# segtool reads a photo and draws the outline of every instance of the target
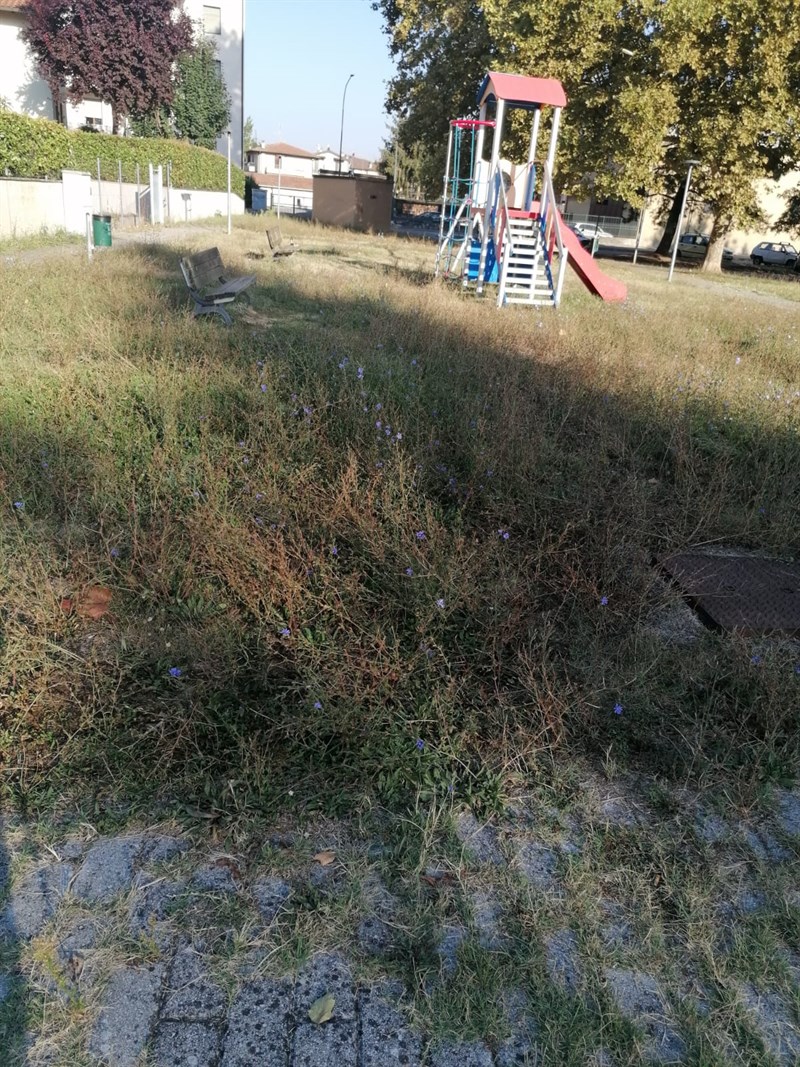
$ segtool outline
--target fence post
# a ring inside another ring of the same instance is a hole
[[[140,184],[140,167],[138,163],[136,165],[136,185],[137,189],[136,194],[136,201],[135,210],[136,224],[138,225],[140,218],[140,199],[141,195]]]
[[[102,199],[101,172],[101,164],[100,157],[97,157],[96,161],[97,169],[98,193],[99,214],[103,214]]]
[[[171,195],[171,172],[172,162],[170,159],[167,163],[167,184],[166,207],[167,222],[169,223],[171,216],[170,203]]]
[[[157,218],[154,205],[154,194],[153,190],[154,182],[154,172],[153,163],[148,163],[149,185],[149,220],[152,225],[155,225]]]
[[[122,177],[122,164],[121,160],[118,160],[118,178],[119,190],[120,212],[120,219],[121,221],[124,213],[123,208],[123,200]]]

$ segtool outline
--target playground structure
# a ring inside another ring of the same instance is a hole
[[[435,274],[461,279],[464,288],[482,294],[487,284],[497,283],[497,307],[511,303],[559,306],[567,265],[571,266],[590,291],[607,302],[627,299],[626,286],[603,273],[561,216],[553,188],[553,175],[561,113],[568,100],[559,80],[490,72],[485,75],[478,92],[479,118],[452,119],[450,126]],[[503,128],[508,112],[512,107],[533,112],[527,163],[514,166],[501,159]],[[553,108],[546,159],[538,166],[537,153],[543,108]],[[492,132],[490,160],[484,157],[487,130]]]

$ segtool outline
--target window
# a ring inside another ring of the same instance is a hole
[[[221,61],[217,59],[218,60],[214,60],[214,68],[217,78],[221,81],[223,80],[222,69],[222,65]]]
[[[203,5],[203,18],[204,30],[206,34],[218,35],[221,34],[221,7]]]

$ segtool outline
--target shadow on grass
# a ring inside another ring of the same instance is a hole
[[[794,540],[791,500],[800,499],[800,446],[795,435],[772,433],[733,415],[721,430],[713,402],[703,397],[675,417],[642,399],[610,397],[594,382],[589,364],[552,360],[533,332],[526,352],[495,335],[473,336],[452,305],[449,317],[364,296],[307,296],[269,261],[253,291],[253,306],[267,321],[255,327],[236,308],[231,331],[212,321],[187,325],[210,372],[205,385],[187,384],[168,420],[157,394],[128,389],[123,406],[127,430],[116,440],[87,420],[70,433],[19,419],[12,428],[19,483],[38,484],[41,451],[66,456],[73,484],[43,491],[37,538],[47,540],[55,560],[71,560],[76,585],[105,581],[118,589],[118,616],[91,627],[73,620],[13,692],[19,735],[33,728],[23,701],[48,693],[48,722],[38,723],[25,787],[50,798],[60,789],[95,803],[98,796],[160,797],[209,812],[260,809],[285,803],[289,791],[308,805],[355,806],[373,787],[395,797],[457,785],[459,797],[491,804],[506,777],[531,771],[543,752],[605,754],[634,767],[674,774],[724,772],[756,781],[796,771],[796,711],[787,664],[756,674],[743,647],[709,633],[688,649],[645,634],[638,623],[662,596],[649,561],[699,540],[720,539],[787,550]],[[136,248],[152,268],[138,296],[189,312],[177,263],[181,250],[153,244]],[[128,482],[113,503],[96,486],[109,448]],[[135,521],[124,565],[108,563],[105,529]],[[270,365],[269,407],[262,412],[256,361]],[[25,553],[25,532],[5,517],[6,537]],[[403,437],[385,443],[389,415]],[[79,544],[64,539],[70,523],[82,532]]]
[[[26,995],[25,984],[18,970],[20,955],[20,942],[8,900],[10,888],[10,855],[6,844],[4,818],[0,810],[0,1061],[6,1064],[21,1063],[26,1030]]]

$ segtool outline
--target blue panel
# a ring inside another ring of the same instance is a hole
[[[481,244],[476,238],[471,243],[467,260],[466,274],[469,280],[476,280],[478,276]],[[498,265],[496,260],[494,240],[490,239],[487,249],[486,271],[485,280],[489,282],[498,282]]]

